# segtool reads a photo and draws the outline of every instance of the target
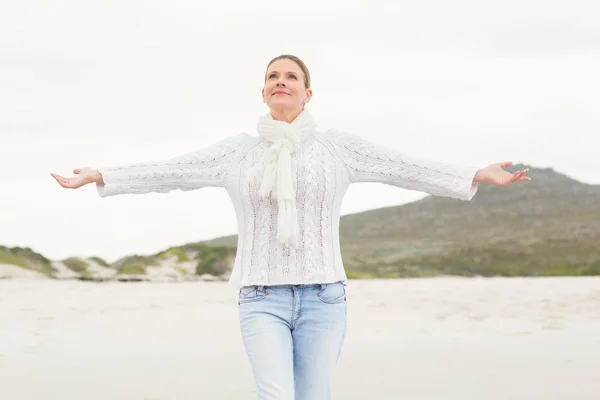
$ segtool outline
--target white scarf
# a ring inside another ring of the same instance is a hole
[[[295,198],[292,181],[292,175],[291,154],[298,150],[304,140],[314,131],[316,124],[308,110],[304,109],[291,124],[273,119],[270,113],[260,117],[257,126],[257,131],[261,137],[272,143],[262,156],[251,172],[251,179],[257,181],[262,177],[262,182],[258,194],[264,198],[272,197],[278,201],[278,240],[282,243],[298,246],[299,232]]]

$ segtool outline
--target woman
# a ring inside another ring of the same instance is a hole
[[[283,55],[272,60],[267,67],[262,96],[271,111],[258,119],[258,137],[244,133],[228,137],[208,147],[164,161],[93,169],[74,169],[75,177],[67,178],[52,174],[62,187],[75,188],[95,182],[100,197],[131,193],[168,192],[172,190],[192,190],[209,186],[226,188],[232,200],[237,216],[239,236],[234,268],[230,280],[239,290],[239,315],[243,341],[253,370],[259,399],[329,400],[332,377],[346,334],[346,279],[339,244],[339,214],[343,197],[351,182],[377,182],[467,201],[474,196],[480,182],[501,185],[528,180],[525,170],[512,174],[503,170],[510,162],[493,164],[481,169],[468,166],[452,165],[415,158],[376,145],[356,136],[334,130],[317,132],[315,122],[305,106],[312,96],[309,72],[303,62],[295,56]]]

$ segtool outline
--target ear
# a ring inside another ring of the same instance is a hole
[[[265,92],[264,87],[261,92],[261,97],[262,95],[263,102],[266,102],[265,96]]]
[[[304,105],[305,104],[307,104],[310,100],[312,97],[312,89],[307,89],[305,95]]]

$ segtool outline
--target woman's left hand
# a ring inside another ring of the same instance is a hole
[[[490,165],[477,171],[474,178],[473,182],[483,182],[493,184],[499,186],[505,186],[517,181],[528,181],[532,179],[524,175],[530,170],[527,168],[521,171],[517,171],[513,174],[503,169],[513,164],[509,160],[508,162],[496,163]]]

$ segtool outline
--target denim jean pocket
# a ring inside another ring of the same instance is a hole
[[[325,284],[321,284],[321,287],[317,293],[317,296],[322,302],[330,304],[342,303],[346,301],[346,284],[340,281],[340,282],[331,283]]]
[[[239,291],[238,298],[238,305],[254,302],[262,300],[268,296],[268,289],[264,286],[253,285],[249,286],[242,287]]]

